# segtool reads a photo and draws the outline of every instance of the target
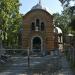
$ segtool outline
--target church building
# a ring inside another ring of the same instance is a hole
[[[23,16],[23,23],[22,38],[22,48],[24,49],[28,49],[28,47],[30,51],[35,52],[46,52],[51,53],[49,52],[55,49],[60,47],[57,46],[59,46],[58,43],[58,33],[56,29],[53,24],[53,16],[51,11],[51,13],[46,9],[48,8],[43,7],[41,1],[42,0],[39,0],[39,4],[38,2],[34,7],[33,5],[32,9]]]

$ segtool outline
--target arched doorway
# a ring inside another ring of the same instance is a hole
[[[35,52],[41,52],[42,46],[41,38],[39,37],[34,37],[32,40],[32,51]]]

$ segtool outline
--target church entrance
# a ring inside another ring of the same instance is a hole
[[[41,41],[40,37],[34,37],[32,41],[32,48],[33,52],[41,52]]]

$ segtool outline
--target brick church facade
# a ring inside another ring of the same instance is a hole
[[[23,24],[22,39],[22,48],[24,49],[28,49],[28,47],[30,51],[31,50],[33,52],[49,52],[54,49],[58,48],[58,35],[53,24],[53,18],[52,14],[49,14],[51,13],[47,11],[46,8],[43,8],[41,3],[40,1],[37,5],[33,6],[31,10],[23,16]]]

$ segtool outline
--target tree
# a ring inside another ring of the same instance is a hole
[[[70,18],[67,14],[66,15],[64,11],[61,15],[57,13],[55,14],[54,15],[54,25],[61,28],[63,32],[64,36],[65,35],[69,33],[69,27],[68,26],[70,21],[69,17]]]
[[[61,2],[64,9],[64,11],[67,11],[65,13],[69,14],[67,15],[70,16],[70,23],[71,31],[74,31],[75,29],[74,25],[73,27],[74,23],[74,19],[73,18],[75,14],[75,7],[74,3],[75,5],[75,0],[58,0]],[[74,4],[69,4],[72,2]],[[68,19],[67,18],[67,20],[68,20]],[[71,24],[72,24],[72,25],[71,26]]]
[[[75,0],[59,0],[61,3],[64,9],[64,10],[68,8],[69,9],[71,14],[73,14],[73,13],[75,10]],[[71,5],[71,3],[72,3],[72,4]]]
[[[75,16],[73,16],[71,20],[71,23],[69,24],[73,31],[75,31]],[[75,35],[75,32],[74,33]]]
[[[18,39],[17,34],[18,36],[18,32],[20,28],[21,22],[21,15],[19,13],[19,7],[20,3],[19,5],[19,0],[0,0],[0,28],[2,31],[2,36],[3,44],[8,44],[6,45],[10,47],[8,48],[12,48],[13,46],[17,46],[18,44],[17,43]]]
[[[75,0],[59,0],[62,4],[63,6],[68,7],[69,6],[71,1],[73,1],[74,3]]]

